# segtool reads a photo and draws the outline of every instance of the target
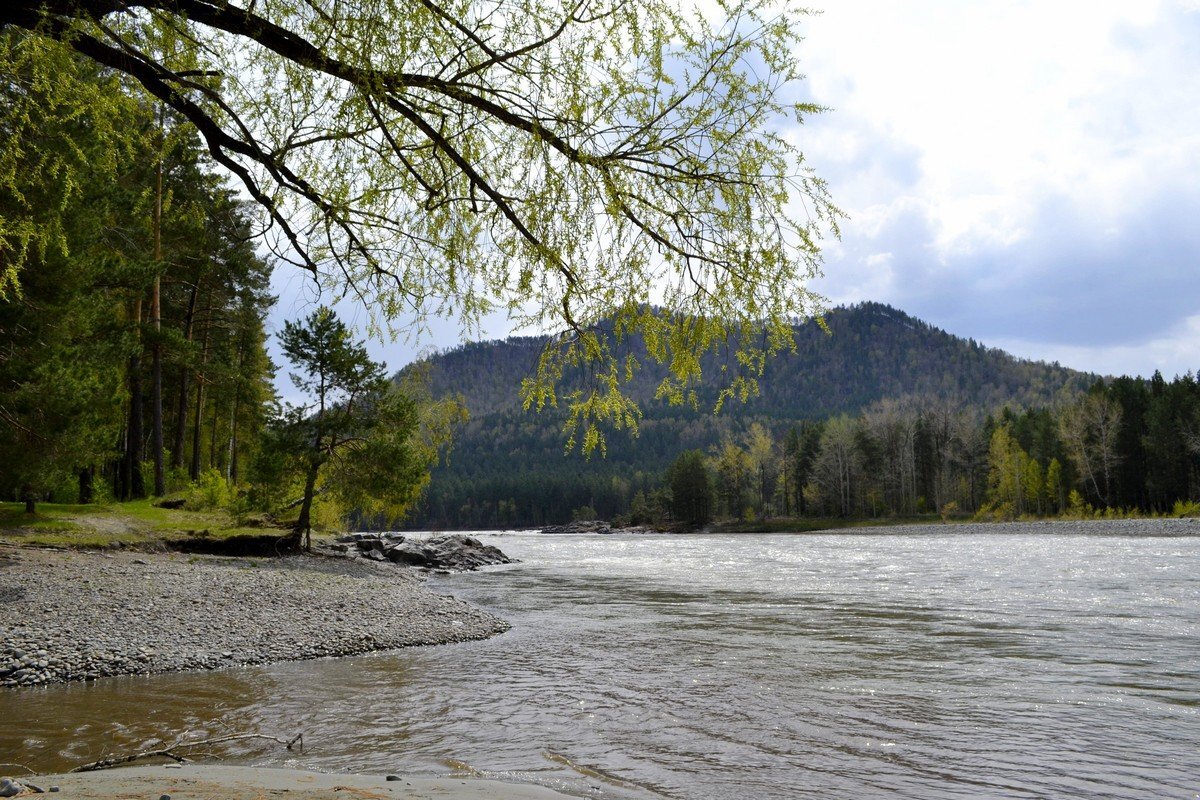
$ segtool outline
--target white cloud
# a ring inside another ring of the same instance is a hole
[[[959,335],[1023,343],[1024,354],[1036,356],[1039,341],[1050,352],[1084,355],[1097,346],[1125,347],[1122,357],[1132,358],[1150,342],[1176,341],[1171,331],[1200,306],[1200,290],[1187,285],[1200,263],[1200,237],[1191,232],[1200,213],[1200,192],[1191,187],[1200,165],[1200,16],[1194,3],[1160,2],[959,3],[940,0],[899,4],[880,0],[829,0],[823,15],[808,22],[801,52],[814,100],[834,108],[799,131],[797,141],[851,217],[839,247],[830,250],[820,290],[837,302],[870,298],[893,303]],[[1187,357],[1187,350],[1162,344],[1154,358]],[[893,254],[884,272],[870,258],[884,252]]]

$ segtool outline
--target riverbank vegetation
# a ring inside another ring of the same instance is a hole
[[[466,335],[478,331],[484,316],[505,309],[515,325],[553,332],[530,372],[504,389],[532,408],[559,409],[558,429],[583,451],[604,450],[605,428],[636,429],[642,412],[626,390],[641,363],[664,365],[663,395],[685,400],[701,374],[702,356],[740,341],[717,401],[747,395],[764,372],[767,355],[787,350],[791,323],[821,305],[806,285],[820,271],[822,239],[837,235],[841,214],[783,126],[824,110],[798,98],[799,10],[758,0],[731,3],[705,15],[682,14],[672,2],[604,3],[587,11],[525,2],[516,14],[373,2],[312,15],[303,3],[241,8],[211,2],[76,3],[15,0],[0,7],[0,494],[20,500],[31,517],[45,501],[115,502],[196,492],[236,515],[255,509],[306,532],[316,515],[356,510],[379,525],[404,509],[424,482],[449,406],[407,393],[406,403],[377,387],[360,407],[391,417],[370,436],[330,434],[321,408],[279,409],[265,346],[270,270],[276,262],[301,271],[323,298],[357,299],[373,332],[427,331],[432,319],[457,321]],[[335,468],[340,446],[391,457],[381,470]],[[562,380],[580,369],[597,379],[584,391]],[[636,356],[617,351],[635,337],[644,345]],[[581,70],[579,52],[595,56]]]
[[[798,420],[763,413],[712,419],[704,433],[687,439],[693,445],[656,470],[652,458],[623,460],[615,470],[603,463],[550,475],[536,470],[530,477],[477,473],[472,494],[457,501],[453,492],[464,485],[452,476],[443,484],[438,473],[418,521],[482,528],[544,524],[597,517],[635,524],[693,527],[713,522],[740,529],[809,529],[815,521],[994,520],[1046,517],[1196,516],[1200,511],[1200,386],[1191,374],[1168,381],[1161,377],[1096,380],[1084,392],[1062,387],[1052,403],[1024,406],[1009,402],[994,410],[931,395],[876,400],[858,412]]]
[[[277,540],[281,533],[270,519],[261,514],[238,515],[218,506],[200,510],[181,508],[161,508],[148,498],[134,501],[80,504],[45,502],[37,504],[35,513],[29,515],[23,502],[0,502],[0,543],[55,548],[130,548],[150,551],[173,550],[206,550],[228,552],[250,551],[250,540]]]
[[[0,114],[5,139],[0,166],[0,317],[0,498],[21,502],[21,520],[5,505],[0,528],[27,530],[26,540],[51,544],[152,543],[191,535],[204,542],[334,525],[352,508],[369,508],[382,519],[396,519],[427,478],[429,464],[448,437],[438,403],[425,402],[418,375],[393,386],[327,308],[317,312],[339,329],[341,350],[357,348],[354,368],[370,374],[374,381],[356,387],[349,404],[337,385],[324,413],[372,410],[372,418],[387,420],[387,433],[364,437],[361,424],[332,441],[321,430],[321,411],[312,406],[285,407],[276,394],[265,319],[275,299],[268,291],[271,263],[256,249],[257,211],[228,183],[192,128],[174,112],[144,97],[118,76],[8,30],[0,34],[0,62],[11,69]],[[335,488],[348,483],[343,470],[319,482],[309,477],[305,452],[370,448],[376,465],[389,458],[372,483],[352,482],[359,488],[390,488],[374,506]],[[307,340],[283,349],[291,362],[301,367],[329,356],[321,342]],[[40,80],[49,65],[73,96]],[[173,510],[154,507],[149,498],[177,507]]]

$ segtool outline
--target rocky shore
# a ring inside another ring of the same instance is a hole
[[[365,560],[306,556],[252,560],[248,559],[120,552],[54,551],[12,548],[0,550],[0,686],[27,686],[126,675],[193,670],[357,654],[407,646],[451,643],[485,638],[508,630],[508,624],[455,598],[439,595],[425,588],[415,570]]]

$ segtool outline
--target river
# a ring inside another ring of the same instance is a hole
[[[605,798],[1177,798],[1194,800],[1200,792],[1200,536],[1061,535],[1047,525],[1003,528],[897,529],[878,534],[631,536],[480,535],[524,563],[487,572],[430,579],[433,588],[459,595],[510,620],[513,631],[488,641],[310,662],[7,691],[1,743],[16,751],[0,758],[52,770],[172,737],[183,729],[214,735],[228,732],[305,733],[305,753],[247,747],[227,754],[236,762],[340,771],[485,774]]]

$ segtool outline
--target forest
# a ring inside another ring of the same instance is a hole
[[[137,101],[117,79],[78,60],[65,65],[88,94],[74,108],[56,104],[33,83],[8,82],[0,122],[6,140],[0,208],[7,256],[19,251],[27,259],[18,284],[5,286],[0,311],[4,351],[0,359],[0,412],[6,424],[0,447],[5,492],[78,500],[126,499],[164,493],[213,470],[235,485],[243,480],[269,412],[273,367],[266,357],[263,319],[273,299],[268,293],[269,265],[254,252],[252,216],[234,190],[217,174],[194,133],[166,110]],[[4,47],[15,48],[19,37],[6,32]]]
[[[275,299],[268,291],[272,263],[259,252],[259,215],[216,166],[193,128],[162,104],[150,102],[117,74],[75,58],[63,58],[57,76],[77,88],[76,97],[63,101],[30,71],[1,84],[0,132],[0,257],[11,267],[0,290],[0,489],[33,514],[39,501],[86,504],[169,497],[192,508],[217,507],[307,532],[313,523],[335,526],[353,508],[397,520],[427,481],[429,463],[447,437],[455,406],[428,401],[416,376],[393,382],[331,311],[321,308],[278,333],[289,373],[306,400],[298,405],[280,404],[274,383],[278,367],[268,357],[265,318]],[[8,30],[0,38],[8,61],[29,38]],[[388,467],[382,472],[364,470],[364,460]]]
[[[1200,391],[1194,376],[1104,379],[1054,365],[1025,361],[949,335],[888,306],[870,303],[833,311],[827,319],[830,335],[799,329],[797,351],[779,359],[757,397],[713,415],[708,409],[648,403],[637,435],[610,435],[605,456],[585,460],[563,453],[559,419],[535,417],[504,406],[496,382],[525,362],[535,339],[464,346],[434,358],[429,368],[435,386],[462,392],[469,409],[477,397],[490,412],[473,418],[460,433],[449,462],[435,469],[430,488],[407,524],[415,527],[480,528],[538,526],[594,517],[634,524],[673,525],[688,517],[672,496],[683,463],[706,495],[704,520],[754,523],[799,517],[880,519],[939,514],[948,519],[1012,519],[1029,516],[1195,513],[1200,495]],[[703,464],[703,481],[695,479],[697,462]]]

